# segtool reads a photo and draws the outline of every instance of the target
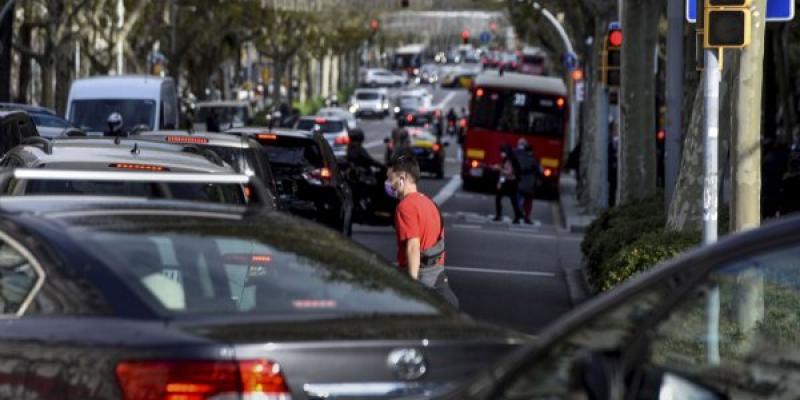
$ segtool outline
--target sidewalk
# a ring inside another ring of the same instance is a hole
[[[571,233],[584,233],[596,216],[586,212],[578,205],[576,194],[576,187],[577,183],[574,177],[564,174],[560,180],[560,189],[559,202],[562,220],[567,231]]]
[[[583,234],[596,216],[585,212],[578,204],[576,194],[576,187],[577,183],[574,177],[567,175],[562,175],[560,182],[560,194],[559,201],[561,216],[565,229],[570,233]],[[573,305],[577,305],[581,303],[591,296],[591,290],[587,280],[581,260],[575,263],[570,265],[564,265],[565,277],[566,282]],[[580,246],[572,251],[580,254]]]

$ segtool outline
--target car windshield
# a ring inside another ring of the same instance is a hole
[[[271,164],[277,173],[283,168],[298,169],[313,169],[322,168],[324,164],[319,146],[311,139],[284,137],[279,137],[268,142],[262,142],[264,150]]]
[[[155,117],[155,101],[143,99],[122,100],[118,99],[94,99],[92,100],[73,100],[69,118],[72,123],[83,130],[91,132],[103,132],[107,130],[108,126],[107,122],[109,115],[116,112],[122,116],[123,124],[123,130],[128,130],[139,125],[145,125],[152,130]]]
[[[313,119],[303,119],[298,122],[296,129],[301,130],[308,131],[312,131],[315,125],[319,125],[322,133],[338,133],[345,130],[344,123],[340,121],[336,121],[326,120],[323,122],[317,121]]]
[[[174,199],[212,202],[226,204],[246,204],[241,187],[236,185],[181,183],[160,184],[143,182],[111,182],[68,180],[35,180],[25,182],[24,190],[15,192],[27,195],[85,195],[160,198],[170,196]]]
[[[356,99],[359,100],[378,100],[380,96],[377,92],[360,92],[356,94]]]
[[[170,316],[237,313],[281,316],[307,313],[340,315],[367,314],[391,314],[434,315],[440,312],[440,305],[427,290],[402,276],[397,270],[379,260],[374,254],[340,239],[334,234],[323,231],[310,224],[301,224],[287,216],[272,213],[268,219],[254,218],[238,221],[205,218],[128,216],[102,217],[83,217],[79,233],[86,250],[122,277],[123,281]]]
[[[237,106],[220,106],[216,107],[212,106],[204,106],[198,108],[196,118],[198,122],[202,122],[204,123],[212,118],[215,118],[217,123],[223,126],[234,124],[244,124],[247,119],[247,110],[245,107]]]
[[[412,109],[416,109],[422,107],[423,103],[422,97],[414,96],[402,96],[398,102],[401,108]]]

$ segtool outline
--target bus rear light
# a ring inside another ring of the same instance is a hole
[[[143,361],[124,361],[117,364],[116,375],[124,400],[200,400],[216,398],[264,398],[290,400],[291,396],[288,386],[279,365],[266,360],[228,361],[192,361],[178,360],[170,361],[147,360]]]
[[[432,145],[432,148],[433,152],[439,152],[441,149],[441,145],[437,143],[436,143]]]

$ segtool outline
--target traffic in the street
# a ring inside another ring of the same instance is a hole
[[[0,0],[0,400],[304,400],[797,399],[800,332],[800,181],[800,27],[793,19],[797,0],[373,0],[229,0]]]

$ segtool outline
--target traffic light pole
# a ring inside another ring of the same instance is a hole
[[[716,242],[718,233],[718,142],[719,120],[719,87],[721,78],[720,67],[720,62],[717,49],[707,49],[704,54],[705,67],[704,72],[705,79],[704,96],[704,108],[705,112],[704,119],[705,128],[704,143],[704,169],[703,192],[703,244],[707,245]]]

